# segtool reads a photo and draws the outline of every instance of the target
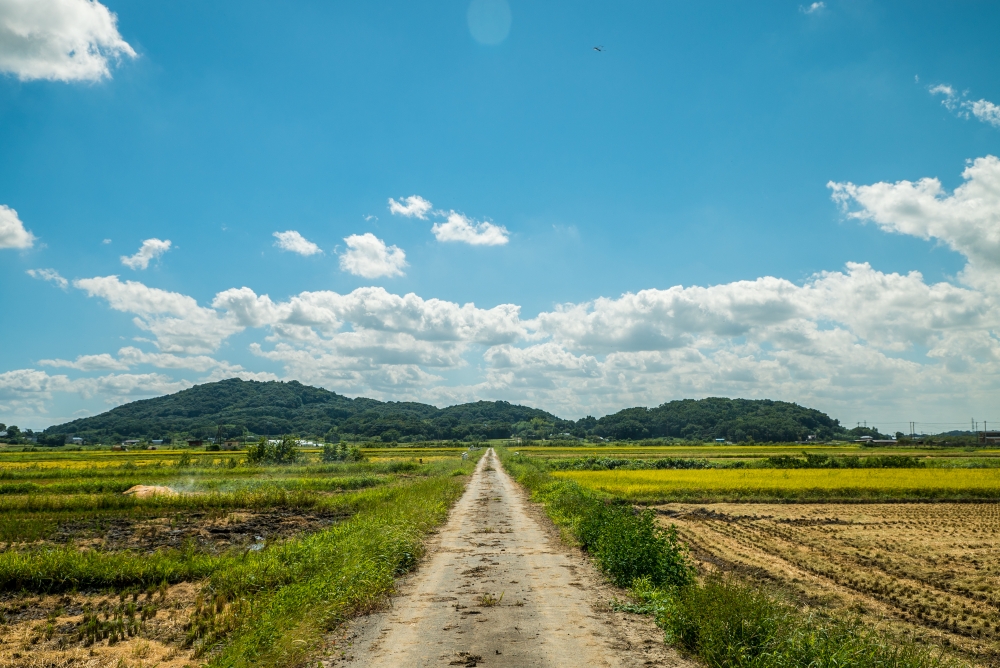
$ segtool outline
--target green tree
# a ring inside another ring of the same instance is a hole
[[[256,443],[249,447],[247,460],[251,465],[274,464],[287,464],[294,463],[300,459],[301,454],[298,448],[298,436],[286,435],[278,441],[273,443],[263,437]]]

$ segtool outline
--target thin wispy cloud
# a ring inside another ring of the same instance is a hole
[[[349,273],[369,279],[383,277],[401,276],[407,264],[405,260],[405,252],[396,246],[387,246],[385,242],[371,233],[366,233],[362,235],[350,235],[344,239],[348,249],[339,257],[340,268]]]
[[[60,288],[65,290],[68,286],[68,281],[63,277],[54,269],[48,268],[44,269],[30,269],[26,271],[28,275],[39,280],[51,282]]]
[[[401,215],[405,217],[415,217],[421,219],[426,219],[428,214],[432,208],[431,202],[417,195],[413,195],[405,198],[401,198],[399,202],[392,198],[388,199],[389,210],[394,215]]]
[[[800,5],[799,10],[803,13],[808,15],[810,14],[814,14],[823,10],[826,6],[825,2],[818,1],[812,3],[808,6]]]
[[[26,230],[16,211],[5,205],[0,205],[0,249],[25,249],[30,248],[34,245],[35,237],[30,231]]]
[[[138,251],[133,256],[121,256],[120,259],[123,265],[134,270],[144,270],[148,268],[150,261],[159,257],[169,251],[172,245],[171,240],[161,240],[157,238],[152,238],[144,241]]]
[[[969,100],[967,91],[958,92],[950,84],[938,84],[928,89],[932,96],[943,96],[942,105],[959,117],[967,119],[972,117],[996,127],[1000,127],[1000,106],[984,99],[974,100]]]
[[[296,253],[303,256],[312,256],[323,252],[318,245],[304,238],[299,232],[293,230],[289,230],[284,232],[274,232],[273,235],[276,239],[274,245],[284,250]]]
[[[35,0],[25,1],[3,0],[0,4],[0,71],[12,74],[21,80],[94,81],[110,77],[109,63],[125,57],[136,58],[136,53],[118,32],[116,15],[97,0]]]

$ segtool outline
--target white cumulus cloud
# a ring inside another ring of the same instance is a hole
[[[403,270],[407,265],[404,251],[396,246],[387,246],[384,242],[371,233],[366,233],[362,235],[351,235],[344,240],[348,248],[340,257],[339,263],[342,270],[369,279],[386,276],[390,277],[403,275]]]
[[[112,309],[137,315],[133,321],[137,327],[154,335],[156,345],[165,352],[196,353],[210,352],[216,349],[222,341],[243,328],[231,318],[223,318],[215,310],[199,306],[193,297],[146,286],[140,282],[130,281],[121,282],[116,275],[74,280],[73,286],[86,292],[89,296],[100,297],[106,300]]]
[[[284,232],[274,232],[273,235],[276,238],[275,245],[283,250],[293,252],[305,256],[309,256],[322,253],[322,251],[318,245],[304,238],[299,232],[293,230],[289,230]]]
[[[150,261],[159,257],[166,253],[170,249],[172,244],[170,240],[161,240],[156,238],[152,238],[144,241],[138,251],[133,256],[121,256],[120,259],[123,265],[134,270],[144,270],[148,268]]]
[[[432,227],[432,231],[438,241],[447,242],[460,242],[472,245],[503,245],[509,242],[509,234],[506,228],[489,222],[476,222],[458,212],[450,211],[447,217],[447,221],[443,223],[435,223]]]
[[[807,14],[812,14],[816,13],[820,11],[826,7],[825,2],[819,1],[814,2],[807,6],[800,5],[799,9],[802,13]]]
[[[16,211],[5,205],[0,205],[0,249],[12,248],[17,249],[24,249],[33,247],[35,238],[30,231],[26,230]]]
[[[54,283],[57,286],[65,290],[68,286],[68,281],[63,277],[54,269],[30,269],[25,271],[30,276],[37,279]]]
[[[131,367],[127,362],[115,359],[113,356],[107,353],[102,354],[84,355],[77,356],[76,360],[54,359],[44,359],[39,361],[39,365],[61,368],[69,368],[84,371],[107,370],[126,370]]]
[[[121,36],[117,27],[117,16],[97,0],[0,0],[0,71],[10,73],[22,80],[94,81],[110,76],[109,62],[124,57],[136,57],[135,51]]]
[[[937,239],[969,259],[964,275],[966,280],[980,285],[1000,280],[1000,160],[993,155],[975,159],[962,173],[965,182],[948,194],[938,178],[924,178],[914,182],[904,180],[893,183],[884,182],[859,186],[849,182],[827,184],[833,191],[833,198],[844,207],[850,217],[874,222],[884,230],[929,239]]]
[[[868,263],[853,263],[794,282],[775,275],[711,286],[694,285],[642,290],[556,306],[524,320],[516,303],[482,307],[365,286],[347,293],[309,290],[279,301],[245,286],[223,290],[206,306],[191,297],[108,276],[73,281],[73,285],[134,316],[134,324],[153,339],[155,353],[127,345],[114,354],[85,354],[73,359],[42,359],[40,366],[66,368],[68,376],[27,369],[0,374],[0,409],[16,416],[44,410],[55,393],[74,392],[118,401],[195,382],[183,374],[194,371],[202,380],[234,377],[265,379],[275,375],[215,359],[214,353],[230,335],[246,331],[250,352],[260,363],[280,365],[283,376],[353,395],[442,404],[484,398],[524,402],[571,418],[686,397],[725,396],[790,400],[822,409],[843,420],[918,415],[930,421],[988,412],[1000,392],[1000,160],[990,155],[968,163],[962,184],[948,192],[936,178],[867,184],[831,183],[832,196],[853,219],[875,223],[884,230],[942,242],[966,257],[967,265],[957,281],[929,281],[919,272],[884,272]],[[369,233],[347,239],[359,270],[365,263],[402,269],[404,256],[392,265],[393,249]],[[71,374],[108,373],[100,378],[71,378]],[[142,364],[162,373],[138,374]]]
[[[407,217],[414,217],[422,219],[426,219],[428,214],[432,208],[431,202],[417,195],[413,195],[396,201],[394,198],[389,198],[388,203],[390,212],[395,215],[401,215]]]

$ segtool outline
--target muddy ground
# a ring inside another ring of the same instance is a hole
[[[7,596],[0,599],[3,623],[0,627],[0,668],[111,668],[136,668],[155,665],[161,668],[179,668],[192,663],[192,651],[183,647],[186,633],[185,629],[198,595],[196,584],[184,583],[134,597],[109,594],[70,594],[21,597]],[[130,603],[139,611],[145,608],[148,616],[144,621],[138,611],[132,624],[140,633],[102,638],[96,641],[86,633],[88,616],[95,616],[99,626],[108,627],[111,621],[128,619],[127,608]]]
[[[320,514],[289,509],[265,511],[236,511],[221,513],[191,512],[155,517],[99,516],[62,522],[45,542],[60,544],[72,543],[80,547],[113,551],[126,549],[146,553],[165,548],[181,548],[192,542],[199,551],[218,554],[232,548],[244,548],[320,530],[340,520],[344,516],[329,514]]]

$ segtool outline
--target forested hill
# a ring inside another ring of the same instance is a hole
[[[681,400],[668,402],[655,408],[629,408],[595,421],[594,430],[598,435],[619,439],[637,439],[669,437],[699,440],[722,438],[735,442],[790,442],[814,435],[821,439],[854,435],[843,428],[838,421],[819,411],[783,401],[716,398],[707,398],[700,400]],[[877,435],[877,430],[860,430],[867,434]]]
[[[463,438],[467,435],[495,438],[510,436],[514,424],[535,421],[553,424],[559,419],[544,411],[503,402],[478,402],[441,409],[431,405],[411,402],[385,402],[364,398],[352,399],[321,388],[312,387],[296,382],[228,380],[195,386],[174,394],[126,404],[99,415],[49,427],[44,433],[75,435],[90,440],[119,440],[131,438],[213,437],[221,424],[227,436],[238,436],[245,430],[256,435],[296,434],[313,437],[333,435],[383,436],[383,440],[418,440]]]
[[[296,434],[305,437],[380,438],[384,441],[403,442],[442,439],[501,438],[516,434],[528,438],[549,438],[563,434],[634,440],[665,437],[705,441],[721,437],[736,442],[796,441],[812,433],[823,439],[849,435],[834,419],[821,412],[789,402],[716,398],[674,401],[652,408],[631,408],[597,419],[563,420],[547,412],[502,401],[469,403],[443,408],[415,402],[385,402],[364,398],[351,398],[297,382],[260,382],[232,379],[196,386],[178,393],[123,405],[102,414],[47,428],[44,433],[80,436],[91,441],[109,441],[136,438],[156,439],[216,436],[221,425],[224,436]]]

